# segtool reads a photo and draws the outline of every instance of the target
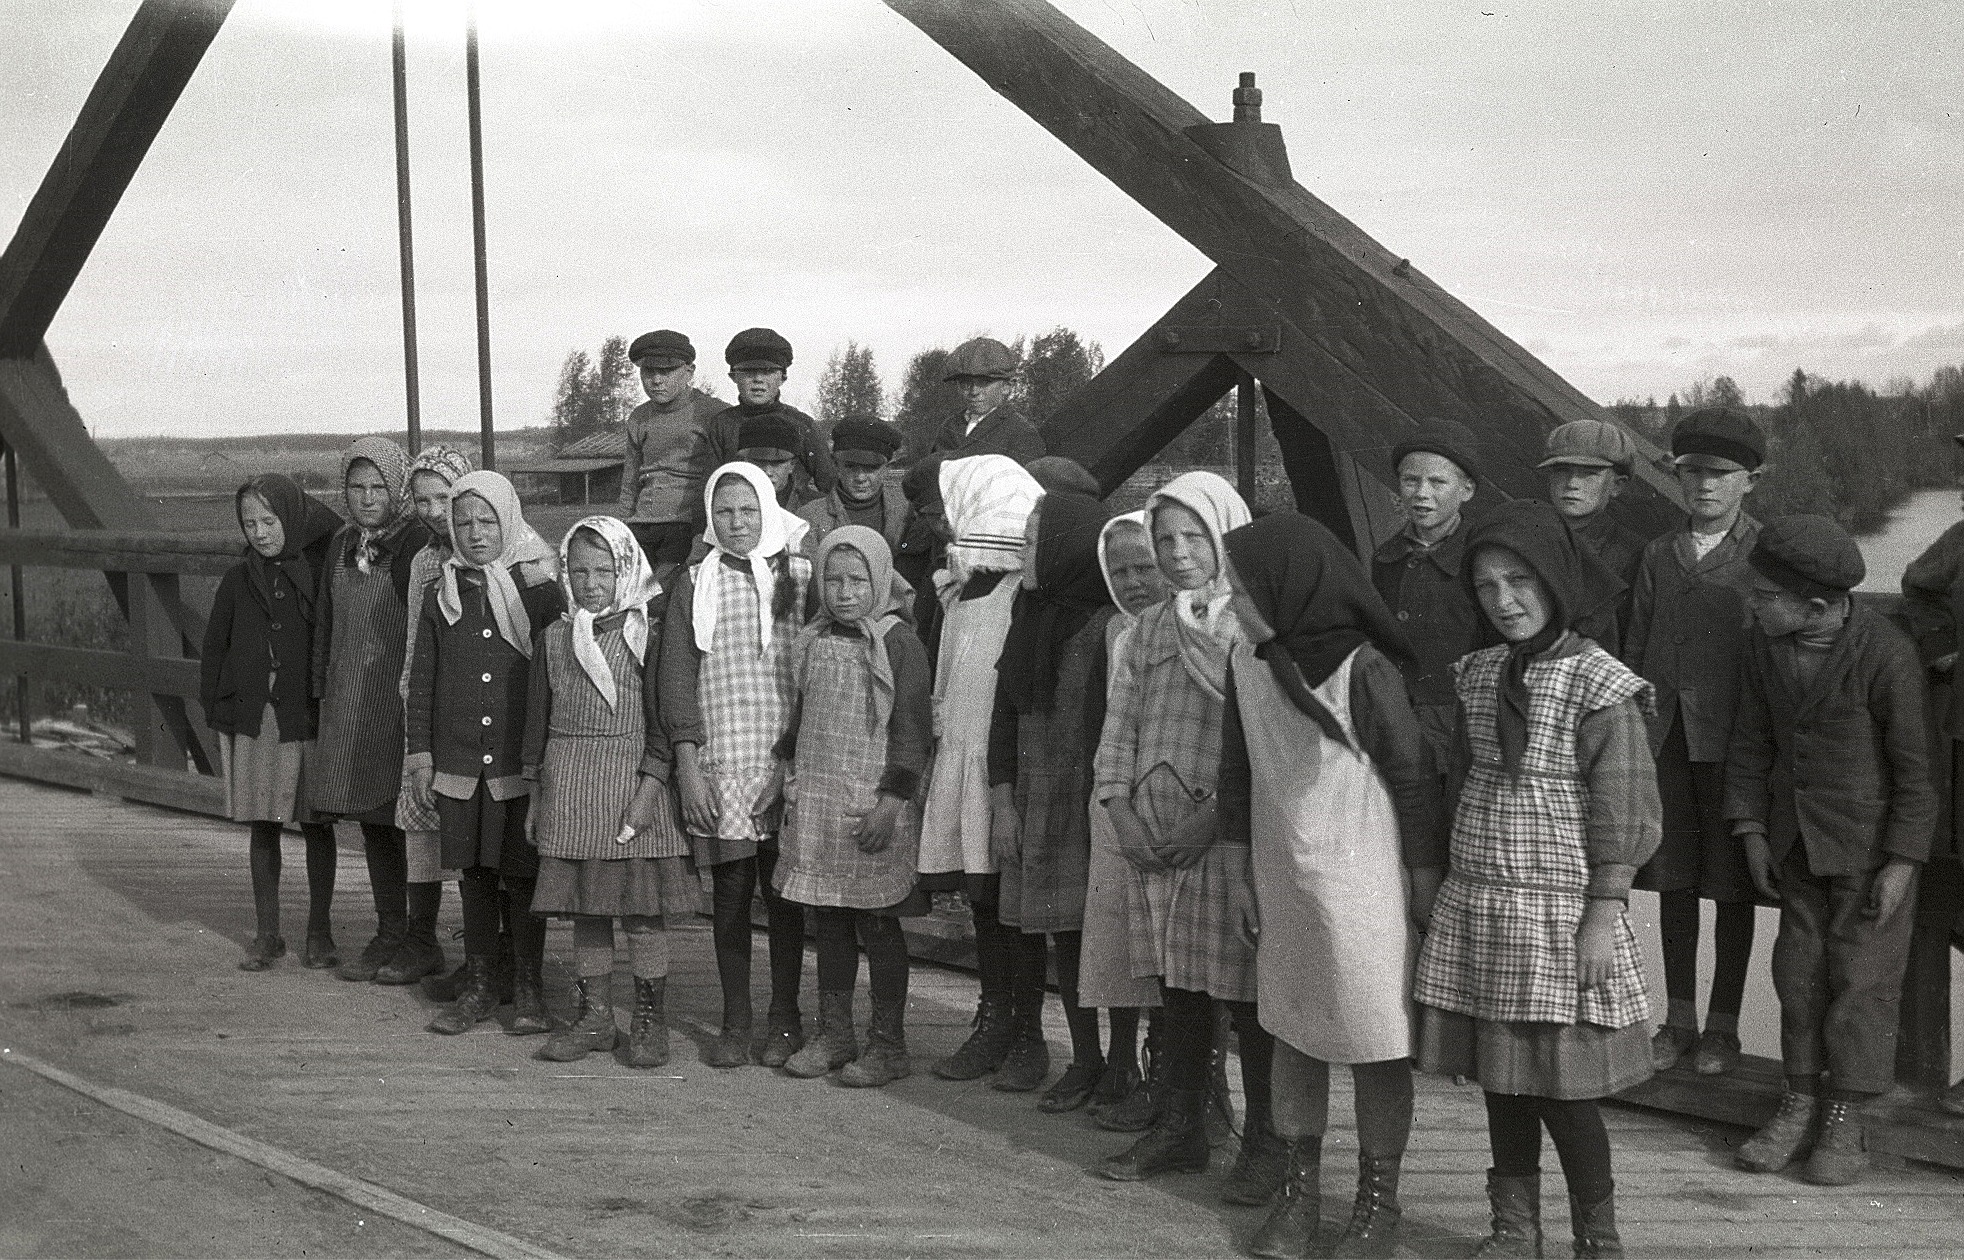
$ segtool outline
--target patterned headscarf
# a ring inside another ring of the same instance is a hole
[[[441,479],[446,486],[454,486],[457,479],[474,471],[474,464],[469,455],[453,445],[445,443],[436,443],[424,447],[412,460],[405,478],[405,494],[410,498],[413,509],[413,490],[415,478],[419,473],[430,473]],[[447,516],[441,528],[432,526],[435,543],[448,546],[449,527]]]
[[[393,440],[378,436],[367,436],[358,439],[343,452],[341,463],[341,480],[344,487],[350,470],[355,462],[365,460],[377,469],[391,495],[391,511],[388,519],[378,528],[359,527],[359,536],[353,547],[355,563],[359,571],[366,573],[381,559],[382,549],[414,521],[407,489],[408,472],[410,461],[407,452]]]
[[[474,471],[459,478],[452,486],[453,513],[459,499],[474,493],[488,503],[501,522],[504,550],[491,564],[480,569],[456,550],[445,560],[438,592],[438,606],[447,623],[454,625],[463,614],[458,577],[465,568],[481,572],[493,618],[502,639],[528,659],[532,656],[531,628],[510,569],[525,562],[546,565],[548,573],[555,553],[524,519],[517,493],[508,479],[493,471]]]
[[[850,550],[862,556],[869,573],[874,600],[867,614],[849,624],[858,629],[865,642],[873,700],[873,731],[883,731],[891,715],[896,692],[895,679],[885,639],[889,631],[901,621],[893,576],[891,550],[881,534],[865,526],[845,525],[828,532],[821,542],[814,565],[820,583],[828,556],[836,550]],[[810,644],[823,632],[829,622],[838,621],[829,605],[821,598],[821,610],[801,631],[792,648],[801,691]],[[903,582],[897,590],[908,590]]]
[[[244,498],[249,494],[261,499],[281,522],[284,537],[282,549],[276,557],[264,557],[248,543],[246,549],[248,578],[255,598],[265,612],[273,612],[273,572],[283,572],[295,589],[301,617],[311,625],[316,595],[317,576],[305,553],[306,549],[340,529],[342,520],[333,510],[313,499],[290,477],[272,473],[256,476],[239,487],[235,495],[235,509],[242,519]]]
[[[1232,595],[1223,540],[1226,534],[1250,522],[1251,514],[1244,500],[1227,480],[1209,471],[1191,471],[1176,478],[1150,497],[1146,509],[1150,518],[1161,506],[1178,505],[1192,511],[1207,532],[1216,557],[1216,577],[1196,590],[1176,591],[1174,597],[1181,660],[1191,678],[1216,700],[1225,698],[1229,652],[1240,637],[1238,622],[1228,605]]]
[[[939,471],[939,487],[952,540],[947,549],[951,577],[958,583],[979,572],[1011,572],[1020,570],[1028,517],[1043,491],[1041,486],[1023,467],[1004,455],[988,454],[943,462]]]
[[[773,638],[773,597],[776,586],[776,571],[771,559],[797,548],[810,527],[808,522],[779,506],[772,483],[763,469],[746,461],[734,461],[717,468],[704,482],[704,512],[708,522],[703,537],[710,550],[696,572],[714,574],[727,554],[748,564],[758,596],[760,654],[769,649]],[[713,505],[716,488],[728,477],[737,477],[750,485],[757,497],[761,516],[759,542],[747,556],[739,557],[724,550],[716,534]],[[713,595],[705,597],[699,582],[690,615],[697,648],[706,653],[712,649],[718,617],[717,602]]]
[[[560,546],[560,568],[572,630],[571,640],[575,658],[611,710],[616,706],[616,680],[597,641],[593,626],[598,619],[626,612],[622,628],[623,638],[636,659],[645,663],[649,634],[647,605],[662,592],[645,553],[627,525],[616,517],[600,515],[585,518],[568,530]],[[616,575],[613,601],[598,614],[580,607],[571,587],[569,554],[572,542],[583,531],[597,538],[612,556]]]

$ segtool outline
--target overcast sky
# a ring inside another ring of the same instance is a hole
[[[1061,8],[1212,117],[1226,119],[1236,72],[1256,70],[1304,186],[1417,265],[1598,400],[1658,395],[1721,372],[1764,400],[1793,369],[1880,382],[1964,362],[1964,88],[1955,2],[1696,0],[1630,5],[1382,0],[1062,0]],[[827,355],[851,337],[871,346],[890,386],[914,350],[971,336],[1074,327],[1117,353],[1206,271],[1208,262],[877,0],[485,0],[480,4],[495,394],[500,427],[542,422],[566,351],[665,325],[689,332],[712,373],[732,332],[774,325],[798,347],[788,398],[806,404]],[[48,338],[81,411],[101,435],[374,429],[403,414],[386,0],[240,0],[115,216]],[[425,425],[468,428],[477,422],[460,0],[407,0]],[[134,0],[0,0],[0,220],[10,233],[135,5]]]

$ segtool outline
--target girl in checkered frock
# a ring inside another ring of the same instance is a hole
[[[823,610],[797,637],[791,648],[795,715],[777,751],[788,762],[786,823],[775,881],[786,900],[809,908],[815,929],[821,1010],[819,1034],[785,1064],[788,1074],[811,1079],[840,1068],[840,1084],[872,1088],[911,1074],[903,1026],[910,965],[899,919],[929,912],[929,896],[918,887],[916,867],[920,822],[917,800],[932,741],[929,668],[924,648],[898,613],[912,591],[893,582],[890,550],[879,532],[849,524],[828,532],[815,558]],[[863,1054],[855,1037],[852,1006],[861,945],[867,957],[872,1017]]]
[[[1464,577],[1503,644],[1469,654],[1456,664],[1461,736],[1450,779],[1458,791],[1447,878],[1437,895],[1415,977],[1421,1069],[1477,1079],[1486,1094],[1493,1165],[1488,1174],[1494,1227],[1475,1255],[1539,1255],[1540,1130],[1549,1129],[1567,1179],[1576,1256],[1619,1255],[1609,1143],[1596,1101],[1650,1076],[1645,982],[1624,907],[1635,871],[1660,844],[1661,814],[1644,722],[1652,687],[1570,626],[1616,597],[1623,584],[1581,547],[1548,505],[1523,501],[1502,505],[1472,529]]]

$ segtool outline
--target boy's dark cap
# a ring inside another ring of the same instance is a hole
[[[1544,447],[1544,459],[1537,465],[1538,469],[1562,466],[1612,468],[1628,473],[1635,460],[1635,447],[1626,433],[1618,425],[1593,419],[1579,419],[1559,426],[1548,435]]]
[[[889,462],[902,446],[904,437],[896,427],[870,417],[850,416],[839,421],[832,433],[832,447],[838,462],[867,466],[879,466]]]
[[[798,429],[787,417],[777,412],[768,412],[761,415],[745,418],[740,425],[738,445],[740,454],[774,460],[794,459],[800,444]]]
[[[1671,452],[1674,459],[1690,463],[1702,463],[1701,457],[1717,458],[1748,470],[1758,469],[1765,459],[1765,438],[1749,415],[1733,407],[1697,409],[1682,418],[1671,434]]]
[[[751,328],[738,333],[727,346],[725,354],[727,364],[732,369],[755,370],[788,370],[793,360],[793,351],[789,341],[770,328]]]
[[[944,370],[944,380],[951,381],[964,377],[1004,380],[1014,378],[1017,364],[1014,353],[1001,342],[989,337],[977,337],[961,344],[951,353]]]
[[[1801,598],[1830,598],[1842,595],[1859,585],[1866,575],[1865,561],[1854,539],[1836,522],[1823,516],[1799,514],[1777,518],[1763,525],[1748,563],[1763,576]]]
[[[673,330],[662,329],[642,334],[630,344],[628,356],[633,362],[666,370],[696,361],[696,351],[689,339],[681,333]]]
[[[1436,454],[1454,462],[1469,478],[1480,480],[1480,444],[1476,435],[1465,425],[1449,419],[1430,418],[1419,421],[1417,432],[1392,448],[1392,465],[1394,473],[1408,455],[1421,451]]]

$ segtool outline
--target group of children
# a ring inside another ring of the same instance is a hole
[[[899,921],[958,891],[973,917],[981,994],[972,1035],[933,1072],[1031,1092],[1051,1078],[1041,1010],[1054,971],[1073,1056],[1039,1104],[1140,1135],[1098,1169],[1116,1181],[1206,1168],[1222,1024],[1234,1029],[1245,1097],[1240,1150],[1221,1197],[1268,1208],[1251,1255],[1390,1255],[1400,1228],[1399,1174],[1414,1115],[1412,1066],[1479,1082],[1489,1111],[1493,1228],[1475,1255],[1540,1255],[1540,1135],[1551,1134],[1567,1180],[1576,1255],[1620,1255],[1609,1144],[1597,1103],[1682,1054],[1738,1050],[1729,972],[1701,1041],[1679,990],[1655,1039],[1626,900],[1633,885],[1665,892],[1668,973],[1727,868],[1749,918],[1755,893],[1784,910],[1775,960],[1789,1088],[1775,1121],[1740,1149],[1741,1163],[1843,1185],[1861,1169],[1860,1099],[1887,1088],[1914,882],[1932,827],[1917,658],[1899,631],[1849,603],[1861,557],[1833,522],[1799,516],[1757,527],[1739,510],[1764,448],[1742,414],[1694,413],[1672,438],[1691,525],[1641,547],[1602,517],[1634,454],[1609,425],[1550,435],[1550,504],[1512,502],[1470,518],[1478,445],[1462,426],[1431,421],[1395,453],[1409,525],[1365,562],[1311,518],[1283,511],[1258,519],[1223,478],[1190,471],[1117,517],[1081,467],[1046,457],[1027,421],[999,413],[1013,357],[981,338],[950,360],[967,405],[891,493],[897,432],[864,419],[815,437],[775,399],[791,352],[770,330],[749,330],[728,351],[744,402],[698,421],[688,339],[663,331],[635,343],[651,403],[629,424],[638,486],[623,487],[627,519],[586,517],[553,548],[527,525],[511,483],[450,451],[362,438],[343,458],[346,526],[281,476],[256,477],[237,494],[248,557],[222,582],[204,658],[207,717],[224,738],[231,815],[250,824],[258,930],[242,967],[262,970],[283,953],[277,893],[280,825],[302,825],[313,892],[304,963],[331,967],[332,820],[361,823],[379,929],[343,977],[410,984],[443,1001],[431,1031],[460,1034],[510,1002],[509,1032],[546,1034],[540,1057],[563,1061],[618,1047],[612,980],[620,921],[635,983],[623,1059],[644,1068],[668,1061],[666,923],[696,911],[706,867],[723,1010],[704,1062],[877,1087],[911,1074],[905,1026],[909,960]],[[1360,1166],[1349,1223],[1324,1234],[1319,1176],[1332,1063],[1353,1074]],[[546,917],[572,919],[577,1009],[555,1025],[541,981]],[[460,884],[466,958],[449,974],[434,930],[443,882]],[[770,981],[762,1034],[751,1001],[752,904],[765,905]],[[818,1018],[808,1025],[799,993],[808,932],[817,954]],[[853,1006],[863,952],[871,1009],[862,1044]]]

